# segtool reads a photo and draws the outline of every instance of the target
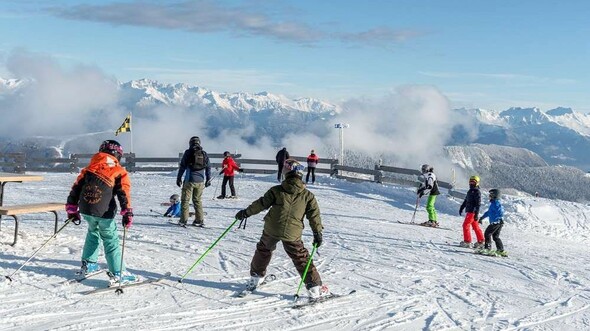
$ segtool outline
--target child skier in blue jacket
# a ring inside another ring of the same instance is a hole
[[[497,249],[494,255],[507,256],[507,252],[504,249],[501,239],[499,238],[501,230],[503,226],[504,209],[500,202],[500,193],[499,189],[491,189],[489,192],[490,205],[487,211],[481,217],[482,220],[488,217],[490,223],[486,229],[484,234],[485,240],[485,250],[490,254],[491,246],[491,239],[493,239]]]
[[[180,198],[178,194],[175,194],[170,197],[170,201],[171,205],[168,209],[164,214],[165,217],[180,217],[181,209]]]

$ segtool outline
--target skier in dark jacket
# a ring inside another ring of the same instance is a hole
[[[192,200],[195,210],[195,219],[192,224],[195,226],[204,226],[204,216],[202,202],[202,195],[204,188],[210,186],[210,165],[208,156],[201,146],[199,137],[193,136],[189,141],[189,147],[184,153],[180,162],[178,171],[176,184],[182,188],[181,203],[181,213],[179,223],[181,225],[186,225],[189,217],[189,212],[190,200]],[[195,155],[200,156],[199,158],[195,158]]]
[[[426,209],[428,213],[429,220],[425,222],[419,224],[426,226],[435,227],[439,226],[435,204],[436,198],[440,193],[438,186],[438,182],[435,174],[434,173],[434,168],[427,164],[421,165],[421,170],[423,181],[420,185],[417,191],[418,198],[421,198],[423,196],[428,195],[428,197],[426,205]]]
[[[283,147],[276,155],[276,161],[278,165],[278,170],[277,179],[280,183],[282,180],[282,174],[283,166],[285,161],[290,158],[289,152],[287,151],[286,147]]]
[[[310,256],[301,239],[304,226],[303,218],[307,216],[314,238],[313,244],[319,247],[322,243],[322,234],[323,226],[321,220],[319,206],[313,193],[307,190],[302,180],[304,166],[292,159],[287,159],[284,165],[285,179],[281,184],[271,188],[260,198],[236,214],[236,219],[241,220],[259,213],[270,208],[264,217],[264,227],[263,232],[250,265],[250,278],[246,290],[252,291],[263,281],[274,250],[278,242],[282,242],[284,249],[291,259],[301,277],[303,275]],[[323,285],[319,274],[312,261],[309,265],[308,272],[304,281],[312,299],[330,294],[327,286]]]
[[[88,229],[82,255],[82,266],[79,274],[86,274],[96,272],[101,268],[97,262],[99,255],[99,246],[102,241],[108,268],[108,274],[112,285],[118,282],[129,283],[139,281],[139,277],[128,272],[122,264],[118,233],[116,224],[114,220],[117,210],[116,197],[119,202],[123,227],[130,228],[133,222],[133,210],[131,204],[131,184],[127,170],[119,164],[124,151],[122,147],[116,140],[105,140],[101,145],[98,153],[94,154],[88,166],[82,169],[73,186],[67,199],[66,210],[69,219],[79,220],[83,217],[87,223]]]
[[[504,209],[500,202],[500,189],[491,189],[489,192],[489,197],[490,205],[487,211],[482,215],[481,219],[489,218],[489,224],[484,233],[485,239],[485,246],[484,253],[490,255],[494,254],[495,255],[506,257],[507,253],[504,249],[503,243],[499,236],[504,223],[503,219],[504,217]],[[495,252],[491,250],[491,242],[493,238],[497,249]]]
[[[473,246],[473,248],[482,248],[484,245],[484,236],[479,224],[479,211],[481,203],[481,194],[479,186],[480,178],[475,175],[470,177],[469,182],[469,186],[470,188],[459,210],[459,215],[462,215],[464,210],[467,212],[463,223],[463,232],[464,240],[459,244],[463,247],[467,247],[471,248],[471,226],[476,234],[477,242]]]

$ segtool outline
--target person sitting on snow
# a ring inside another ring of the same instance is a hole
[[[178,194],[174,194],[170,197],[170,201],[171,205],[164,214],[165,217],[180,217],[181,211],[181,209],[180,198]]]

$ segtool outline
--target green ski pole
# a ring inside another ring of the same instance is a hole
[[[177,281],[181,284],[183,280],[195,267],[208,253],[229,231],[236,223],[239,219],[235,219],[233,223],[229,226],[213,244],[209,246],[209,247],[196,261],[182,277]]]
[[[294,302],[296,302],[299,298],[299,293],[303,283],[305,279],[310,265],[312,261],[314,255],[317,249],[317,245],[315,244],[314,243],[313,248],[307,263],[303,274],[301,279],[296,293],[294,296]]]

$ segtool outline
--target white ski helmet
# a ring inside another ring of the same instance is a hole
[[[170,202],[174,204],[178,203],[180,200],[180,198],[178,194],[172,194],[174,195],[170,196]]]
[[[427,164],[423,164],[421,167],[421,171],[423,174],[429,172],[433,171],[433,167]]]

